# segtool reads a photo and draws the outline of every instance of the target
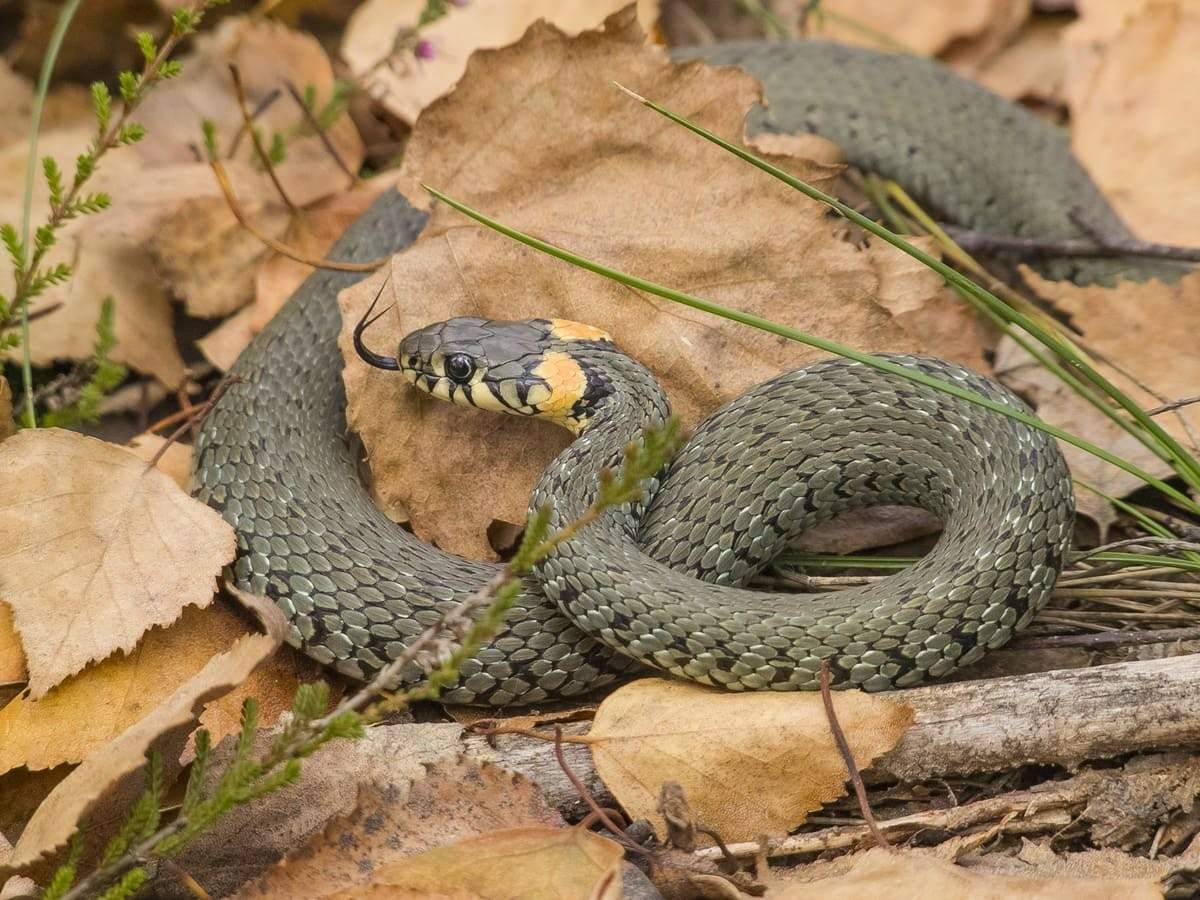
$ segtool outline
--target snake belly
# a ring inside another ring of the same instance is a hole
[[[777,458],[751,486],[766,488],[758,499],[742,498],[736,478],[714,495],[731,504],[690,509],[701,517],[691,522],[666,512],[690,477],[680,463],[711,432],[699,430],[670,469],[632,543],[628,523],[594,532],[594,540],[614,540],[629,560],[629,588],[639,594],[614,604],[566,569],[568,556],[555,555],[526,584],[502,632],[463,667],[461,680],[443,700],[499,706],[578,696],[645,664],[732,687],[807,687],[803,665],[778,683],[763,648],[811,660],[810,649],[837,651],[836,677],[878,689],[939,675],[999,644],[1042,603],[1067,541],[1060,532],[1071,493],[1053,446],[1002,439],[1009,422],[971,407],[940,414],[947,401],[874,385],[860,366],[831,372],[830,384],[857,385],[868,415],[839,427],[838,400],[826,411],[821,443],[797,443],[786,428],[779,433]],[[346,431],[336,293],[363,276],[322,270],[309,278],[239,359],[232,372],[240,378],[206,419],[195,445],[193,479],[196,495],[223,513],[237,533],[236,584],[273,599],[290,621],[289,642],[348,676],[367,679],[442,614],[491,579],[497,566],[449,555],[420,541],[377,510],[360,481]],[[714,596],[712,610],[655,606],[682,577],[695,598],[732,589],[787,532],[863,502],[913,502],[938,508],[961,496],[995,498],[988,517],[965,522],[944,514],[948,533],[922,562],[884,582],[893,599],[873,601],[854,590],[803,601],[810,609],[774,619],[759,596],[750,609],[730,609]],[[356,222],[331,252],[331,258],[360,261],[398,252],[414,240],[426,218],[390,191]],[[766,512],[777,491],[769,483],[807,447],[834,466],[838,439],[857,460],[842,479],[829,469],[798,468],[820,488],[804,493],[804,511]],[[915,453],[931,438],[911,436],[914,457],[896,469],[897,452],[885,450],[887,436],[944,420],[954,435],[973,439],[918,461]],[[965,446],[987,449],[998,466],[975,481],[950,484]],[[937,590],[929,610],[920,608],[922,577]],[[997,202],[1019,218],[1022,199],[1001,196]],[[871,447],[880,458],[878,469],[860,469]],[[563,496],[559,512],[565,515],[580,498]],[[1048,186],[1065,177],[1053,168],[1043,174]],[[721,473],[729,479],[748,461],[740,459]],[[711,466],[695,483],[718,484]],[[886,415],[888,403],[899,403],[900,415]],[[579,453],[588,434],[567,449]],[[844,97],[847,106],[873,99]],[[730,422],[725,410],[710,421]],[[415,666],[403,678],[422,677]]]

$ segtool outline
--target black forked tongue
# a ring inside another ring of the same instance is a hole
[[[363,341],[363,335],[366,329],[392,308],[391,305],[371,318],[371,315],[386,285],[385,281],[366,312],[355,328],[353,335],[354,346],[357,353],[363,361],[374,367],[387,370],[400,370],[400,365],[398,359],[394,357],[378,355],[366,347]]]

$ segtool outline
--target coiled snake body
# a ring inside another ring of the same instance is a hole
[[[555,551],[528,579],[502,633],[466,665],[446,701],[504,705],[579,695],[640,664],[731,689],[812,689],[821,658],[832,660],[835,682],[881,691],[944,675],[1002,644],[1043,606],[1063,562],[1074,514],[1069,476],[1056,444],[1039,431],[937,392],[860,365],[834,360],[783,375],[743,394],[704,422],[664,472],[645,510],[614,509]],[[194,479],[197,494],[222,512],[238,533],[237,583],[274,599],[292,623],[291,641],[315,658],[355,677],[368,678],[445,611],[491,579],[496,567],[440,552],[390,521],[373,504],[359,481],[346,438],[336,293],[359,276],[324,271],[312,275],[241,357],[234,371],[244,381],[229,390],[206,420],[196,445]],[[418,387],[458,399],[470,382],[473,405],[554,413],[581,434],[544,473],[530,503],[551,502],[558,523],[574,518],[591,502],[599,467],[616,463],[626,442],[667,414],[667,400],[648,372],[591,329],[551,320],[501,324],[472,319],[441,323],[407,338],[397,358]],[[921,505],[943,518],[944,531],[933,551],[908,569],[873,586],[813,597],[749,592],[739,587],[801,530],[850,509],[880,503]],[[396,252],[416,238],[425,218],[390,192],[349,229],[330,256],[359,260]],[[988,379],[937,359],[893,358],[1015,406],[1021,402]],[[1029,216],[1000,194],[991,204],[1020,218]],[[875,55],[876,62],[903,67],[917,61]],[[804,85],[837,95],[841,83]],[[836,102],[849,109],[857,98],[838,95]],[[937,75],[959,92],[954,75]],[[799,44],[781,62],[805,53]],[[1074,173],[1060,189],[1074,190]]]

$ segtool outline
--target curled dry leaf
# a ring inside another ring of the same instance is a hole
[[[845,793],[846,767],[834,741],[819,694],[771,693],[731,694],[677,681],[642,679],[619,689],[602,702],[587,738],[601,779],[632,817],[650,819],[661,836],[666,831],[657,807],[660,786],[667,781],[680,782],[698,822],[716,830],[727,841],[751,840],[761,835],[784,834],[803,822],[807,813]],[[912,709],[898,702],[852,690],[834,693],[836,713],[857,765],[865,770],[874,758],[894,747],[913,720]]]
[[[418,59],[414,52],[417,43],[412,33],[426,4],[423,0],[370,0],[358,7],[347,23],[340,54],[371,95],[400,120],[412,125],[422,110],[450,91],[466,70],[468,58],[478,49],[503,47],[519,39],[528,27],[540,19],[554,25],[569,35],[600,25],[606,17],[627,5],[631,0],[509,0],[503,3],[474,3],[450,10],[447,16],[421,29],[420,36],[431,57]],[[639,18],[647,32],[658,18],[658,0],[638,0]]]
[[[228,651],[214,657],[199,671],[176,689],[148,714],[103,748],[93,753],[55,788],[41,805],[22,833],[7,864],[0,868],[0,878],[31,865],[62,847],[79,825],[107,794],[142,768],[146,751],[158,742],[174,740],[191,729],[206,704],[245,680],[254,668],[271,655],[278,645],[274,638],[259,633],[240,637]]]
[[[1147,239],[1190,245],[1200,244],[1200,155],[1193,131],[1179,124],[1200,119],[1200,94],[1179,90],[1179,86],[1200,81],[1200,11],[1194,4],[1173,0],[1153,3],[1083,4],[1085,16],[1065,33],[1069,56],[1067,92],[1072,124],[1072,146],[1077,155],[1134,231]]]
[[[36,771],[65,763],[78,763],[138,721],[211,660],[248,632],[243,619],[218,603],[204,609],[189,607],[171,627],[151,629],[128,655],[112,656],[59,684],[39,700],[20,695],[0,711],[0,774],[20,765]],[[265,667],[248,681],[265,696],[260,720],[269,725],[290,707],[298,677],[274,665]],[[212,730],[214,742],[237,729],[237,711],[215,705],[206,712],[203,723]],[[277,692],[269,688],[276,683],[283,685]],[[286,697],[273,696],[291,689]]]
[[[857,900],[862,897],[885,896],[894,900],[927,900],[933,896],[941,900],[1057,900],[1068,897],[1084,900],[1157,900],[1163,894],[1154,881],[1126,879],[1038,878],[997,875],[973,871],[924,853],[909,851],[894,853],[881,849],[866,851],[847,874],[804,884],[792,884],[772,890],[770,896],[785,900]]]
[[[561,827],[564,823],[533,782],[500,767],[461,756],[429,765],[426,776],[412,783],[407,792],[393,783],[365,783],[359,787],[357,804],[350,815],[331,820],[323,830],[240,893],[245,898],[326,897],[373,881],[374,874],[400,859],[500,828],[541,826]]]
[[[976,79],[986,87],[1014,101],[1031,100],[1056,106],[1065,105],[1066,52],[1063,46],[1063,32],[1069,26],[1058,18],[1037,18],[1026,22],[1011,44],[1005,48],[976,72]]]
[[[212,599],[216,574],[234,557],[233,529],[215,511],[189,496],[163,472],[150,468],[129,450],[89,437],[55,428],[21,432],[0,445],[0,596],[11,607],[28,662],[30,695],[35,699],[91,661],[103,659],[117,650],[131,651],[148,628],[173,622],[189,604],[206,605]]]
[[[624,852],[617,842],[577,827],[561,828],[530,826],[485,833],[390,864],[373,874],[369,885],[330,895],[337,900],[389,900],[396,897],[485,897],[494,900],[573,900],[577,898],[616,900],[622,896],[620,867]]]
[[[648,94],[731,140],[740,138],[745,112],[758,98],[755,82],[739,70],[671,64],[661,49],[646,46],[631,9],[609,19],[603,32],[587,32],[573,39],[541,23],[512,48],[476,52],[455,92],[431,106],[417,123],[405,157],[405,177],[436,186],[508,223],[610,265],[815,333],[871,350],[929,350],[914,325],[922,299],[909,289],[923,284],[929,303],[943,291],[939,280],[927,273],[910,278],[882,263],[884,250],[863,251],[844,240],[821,206],[649,113],[609,84],[611,78]],[[392,353],[404,332],[456,314],[508,319],[555,316],[599,326],[657,375],[689,424],[751,385],[818,357],[807,348],[624,288],[525,248],[439,206],[416,244],[393,259],[382,303],[397,303],[368,333],[370,346]],[[383,273],[341,294],[349,423],[365,440],[379,497],[391,512],[404,505],[418,535],[462,554],[488,556],[485,530],[491,519],[522,522],[532,485],[567,440],[567,433],[540,422],[466,412],[419,394],[393,374],[369,368],[353,352],[349,333],[383,283]],[[776,160],[799,176],[826,187],[839,168],[789,158]],[[889,249],[899,270],[913,272],[920,265]],[[878,300],[881,286],[890,283],[898,312]],[[710,186],[681,192],[680,185]]]

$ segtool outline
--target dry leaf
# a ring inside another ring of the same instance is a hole
[[[391,864],[373,874],[369,888],[357,888],[331,895],[335,900],[383,900],[398,897],[485,897],[489,900],[545,900],[617,900],[622,896],[620,869],[624,851],[618,843],[584,829],[530,826],[486,833]]]
[[[302,780],[249,805],[236,808],[184,849],[177,861],[215,897],[231,894],[319,832],[334,817],[350,815],[356,806],[358,784],[368,782],[395,785],[404,793],[409,783],[425,777],[425,765],[447,757],[456,758],[462,752],[461,727],[455,724],[425,723],[373,727],[362,740],[345,743],[306,766]],[[232,736],[213,750],[213,771],[217,771],[230,760],[235,740]],[[256,739],[256,752],[264,751],[275,737],[278,729],[262,730]],[[243,839],[247,834],[255,836],[253,842]]]
[[[79,824],[118,783],[138,772],[144,764],[145,751],[157,742],[183,734],[191,729],[204,706],[243,681],[258,664],[269,657],[278,645],[274,638],[260,634],[242,636],[230,650],[212,658],[204,667],[143,718],[106,746],[92,754],[51,792],[24,829],[7,864],[0,868],[0,877],[31,865],[64,845]]]
[[[664,781],[680,782],[698,821],[717,831],[728,842],[786,833],[803,822],[807,813],[844,794],[848,774],[833,739],[820,695],[813,693],[798,694],[764,693],[732,694],[678,681],[645,678],[620,688],[602,702],[587,738],[601,779],[633,818],[648,818],[662,836],[664,824],[657,810],[658,791]],[[859,768],[864,770],[879,755],[893,748],[912,721],[912,709],[897,702],[855,691],[838,691],[833,695],[837,716]]]
[[[1170,286],[1157,281],[1141,284],[1125,282],[1117,289],[1080,287],[1064,282],[1048,282],[1025,269],[1024,276],[1040,296],[1048,298],[1080,331],[1083,344],[1168,400],[1194,395],[1200,382],[1200,359],[1195,352],[1193,336],[1200,327],[1200,271],[1191,274]],[[1160,477],[1171,472],[1164,462],[1012,344],[1004,340],[997,349],[996,370],[1007,384],[1031,397],[1041,418],[1083,437]],[[1140,480],[1072,446],[1061,444],[1074,478],[1119,498],[1144,485]],[[1185,444],[1192,441],[1182,424],[1184,420],[1195,430],[1200,430],[1200,409],[1195,406],[1155,417],[1157,422]],[[1110,366],[1098,365],[1101,372],[1146,409],[1162,402]],[[1078,491],[1081,508],[1089,512],[1089,491]]]
[[[738,70],[671,64],[660,49],[646,46],[631,11],[610,19],[604,30],[569,39],[546,25],[535,25],[518,46],[476,53],[456,91],[424,112],[405,153],[405,177],[430,183],[508,223],[606,263],[817,334],[872,350],[929,349],[918,333],[925,325],[907,288],[920,281],[936,299],[943,289],[928,273],[909,278],[884,265],[883,249],[863,251],[845,241],[820,206],[678,129],[661,123],[608,84],[615,78],[734,140],[757,93],[755,82]],[[515,244],[439,206],[416,245],[393,259],[382,302],[398,303],[368,334],[371,347],[394,348],[406,331],[456,314],[502,319],[555,316],[599,326],[658,376],[685,421],[692,422],[749,386],[817,357],[813,350],[667,302],[636,293]],[[533,482],[567,440],[567,433],[541,422],[467,412],[412,391],[399,377],[367,367],[351,349],[349,334],[386,277],[383,273],[341,294],[349,424],[363,437],[379,496],[389,511],[405,506],[418,535],[454,552],[490,556],[485,534],[491,519],[522,522]],[[784,158],[778,162],[810,181],[827,186],[838,168]],[[958,327],[954,354],[970,356],[961,337],[974,329]],[[894,313],[878,299],[882,285],[903,312]],[[719,186],[689,193],[679,185]],[[570,110],[551,120],[549,110]]]
[[[218,603],[202,610],[189,606],[170,628],[152,628],[128,655],[112,656],[59,684],[38,701],[20,695],[0,711],[0,774],[21,765],[35,771],[82,760],[137,722],[179,686],[248,631],[243,619]],[[213,732],[214,742],[237,729],[237,722],[226,713],[211,715],[205,723]],[[291,706],[291,696],[265,704],[262,721],[269,725]],[[255,678],[259,689],[271,683],[263,678]],[[290,687],[294,695],[296,680],[293,674]]]
[[[20,640],[14,628],[11,609],[6,603],[0,602],[0,686],[4,685],[24,682],[27,677],[23,651]],[[4,715],[0,710],[0,718]],[[0,747],[0,753],[4,752]]]
[[[413,53],[414,45],[407,40],[426,4],[423,0],[366,0],[347,21],[340,54],[355,75],[361,79],[369,94],[400,120],[412,125],[422,110],[449,92],[463,75],[473,50],[502,47],[517,41],[531,24],[541,19],[572,35],[597,26],[609,15],[626,6],[631,0],[514,0],[474,3],[451,9],[445,17],[421,29],[420,37],[433,51],[432,59],[417,59]],[[638,0],[639,19],[648,32],[658,16],[658,0]]]
[[[864,897],[885,896],[892,900],[1057,900],[1068,896],[1074,900],[1158,900],[1163,896],[1154,881],[1125,879],[1082,879],[1014,877],[977,872],[940,860],[929,854],[911,851],[897,852],[875,849],[865,852],[846,875],[802,884],[793,884],[771,891],[770,896],[785,900],[857,900]]]
[[[6,62],[0,61],[0,147],[13,143],[23,143],[27,135],[34,93],[32,81],[12,71]]]
[[[1013,5],[1022,8],[1021,19],[1028,13],[1026,2],[1015,4],[1007,0],[925,0],[919,3],[898,3],[893,0],[826,0],[820,9],[835,14],[826,18],[817,13],[813,19],[820,24],[819,36],[844,43],[863,45],[876,49],[895,50],[898,46],[922,55],[936,55],[953,44],[986,41],[990,48],[1020,26],[1020,20],[1013,24]],[[887,46],[881,46],[879,35],[886,35]]]
[[[173,622],[188,604],[206,605],[212,598],[217,572],[234,557],[233,529],[213,510],[184,493],[166,474],[151,468],[129,450],[72,432],[54,429],[21,432],[0,445],[0,596],[11,607],[27,658],[31,697],[38,698],[64,678],[118,650],[131,651],[148,628]]]
[[[1200,148],[1191,129],[1180,125],[1200,120],[1200,94],[1179,87],[1200,82],[1200,10],[1194,3],[1165,1],[1152,3],[1084,4],[1087,15],[1065,33],[1070,55],[1067,89],[1071,117],[1073,150],[1135,233],[1147,239],[1191,245],[1200,244]]]
[[[196,341],[196,345],[207,360],[221,372],[229,372],[239,356],[251,342],[257,332],[254,326],[256,315],[254,306],[246,306],[227,318],[212,330]]]
[[[462,756],[433,763],[424,778],[414,782],[407,792],[390,783],[366,783],[359,787],[357,804],[350,815],[331,820],[322,831],[239,894],[244,897],[290,898],[302,895],[315,900],[355,886],[369,884],[374,874],[393,861],[499,828],[564,825],[560,816],[546,801],[539,788],[528,779],[491,764]]]
[[[188,445],[176,442],[167,447],[155,467],[164,472],[182,489],[187,490],[190,474],[192,448]],[[157,434],[146,432],[133,438],[129,443],[129,448],[134,454],[149,463],[166,443],[166,439]]]
[[[1034,100],[1058,106],[1065,105],[1064,82],[1066,75],[1066,57],[1063,45],[1063,32],[1069,25],[1057,18],[1035,18],[1026,22],[1012,43],[989,61],[974,75],[979,82],[993,91],[1012,100]]]

